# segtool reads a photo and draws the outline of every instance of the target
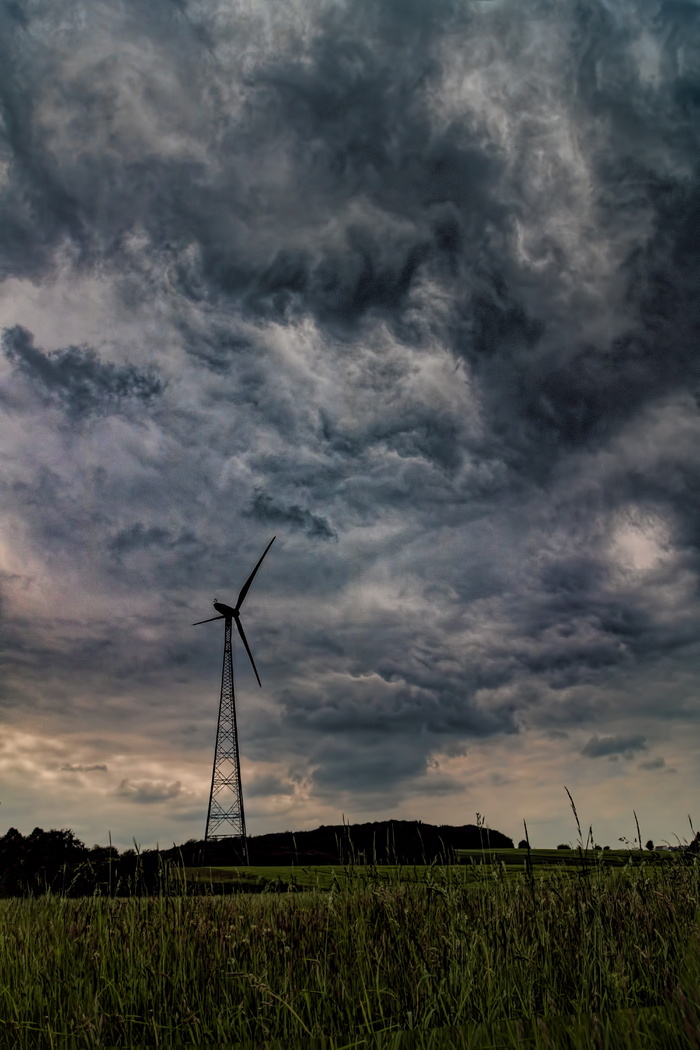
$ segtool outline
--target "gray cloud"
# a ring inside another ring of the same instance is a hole
[[[277,505],[272,497],[265,493],[256,490],[248,513],[260,521],[283,525],[292,530],[302,530],[311,538],[329,539],[338,537],[326,519],[296,505],[284,506]]]
[[[639,768],[644,770],[653,771],[666,768],[666,763],[664,757],[657,757],[645,762],[639,763]]]
[[[592,736],[584,746],[581,753],[586,756],[595,758],[614,756],[622,754],[626,757],[631,757],[640,750],[646,750],[648,746],[644,736],[637,734],[628,735]]]
[[[246,786],[246,795],[251,798],[273,796],[290,795],[293,790],[293,784],[275,775],[266,775],[253,778]]]
[[[108,772],[108,766],[104,764],[82,765],[77,765],[69,763],[65,763],[60,766],[61,771],[77,773],[102,772]]]
[[[77,419],[99,412],[116,411],[125,401],[136,400],[147,404],[162,393],[163,384],[155,375],[143,372],[133,366],[117,365],[111,362],[101,362],[94,350],[88,347],[70,347],[45,353],[35,346],[32,334],[18,325],[3,331],[2,345],[6,357],[19,372],[24,375],[41,395],[61,406],[71,418]]]
[[[116,795],[136,803],[145,804],[164,802],[176,798],[182,792],[182,786],[180,781],[169,783],[165,781],[151,780],[135,781],[124,779],[120,783]]]
[[[159,526],[146,526],[141,522],[137,522],[129,527],[121,529],[109,539],[109,550],[119,557],[134,552],[154,548],[180,552],[184,556],[191,552],[201,544],[193,530],[183,530],[176,536],[166,528]]]

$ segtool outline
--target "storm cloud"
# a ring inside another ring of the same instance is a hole
[[[582,754],[593,758],[616,756],[621,754],[627,757],[633,757],[636,752],[646,750],[647,746],[645,738],[641,735],[631,735],[629,736],[614,736],[602,737],[594,736],[585,744],[582,750]],[[653,764],[650,768],[656,768]]]
[[[181,793],[181,785],[179,781],[168,783],[164,781],[144,781],[136,782],[125,779],[120,782],[117,794],[122,797],[136,803],[144,804],[159,803],[171,800]]]
[[[3,448],[0,598],[5,669],[0,712],[13,733],[49,732],[62,740],[95,727],[74,769],[109,765],[99,819],[120,800],[170,808],[174,828],[198,834],[205,808],[220,655],[218,625],[188,626],[206,615],[213,596],[232,601],[273,532],[279,537],[247,601],[245,622],[264,689],[237,663],[242,748],[259,818],[268,828],[354,814],[411,815],[437,797],[460,824],[466,795],[482,813],[522,777],[546,794],[572,762],[593,799],[601,777],[640,777],[660,764],[590,761],[663,748],[690,788],[696,775],[681,753],[696,738],[700,559],[700,355],[699,6],[645,0],[515,4],[507,0],[294,0],[231,8],[211,2],[32,0],[23,6],[0,1],[0,328],[0,439]],[[541,781],[526,758],[549,746]]]
[[[35,345],[32,334],[19,325],[3,331],[2,342],[5,356],[18,372],[28,379],[32,387],[48,400],[54,400],[74,419],[97,412],[113,411],[123,402],[133,399],[147,403],[161,393],[162,385],[155,376],[143,373],[134,367],[116,365],[111,362],[102,363],[93,348],[72,346],[45,354]]]

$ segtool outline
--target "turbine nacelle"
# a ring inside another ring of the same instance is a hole
[[[259,685],[261,684],[255,663],[240,620],[240,609],[256,574],[276,537],[273,536],[249,577],[240,591],[235,608],[215,600],[213,604],[219,615],[203,621],[198,621],[195,625],[223,618],[228,621],[235,620],[238,632],[248,655]]]

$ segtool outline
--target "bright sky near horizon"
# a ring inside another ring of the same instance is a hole
[[[693,0],[208,0],[0,0],[0,810],[1,828],[70,827],[88,843],[167,845],[203,835],[215,732],[223,632],[220,624],[190,625],[212,614],[212,599],[231,602],[273,533],[278,537],[246,600],[244,623],[263,683],[259,690],[243,651],[234,651],[246,814],[250,834],[393,817],[456,824],[474,822],[476,813],[518,841],[525,818],[534,846],[553,846],[576,835],[564,784],[601,844],[635,836],[634,809],[645,840],[688,835],[700,780],[700,296],[700,2]]]

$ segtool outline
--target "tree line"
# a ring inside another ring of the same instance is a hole
[[[73,896],[100,894],[122,896],[184,891],[186,867],[240,865],[240,856],[235,839],[208,843],[195,839],[169,849],[128,849],[121,852],[111,845],[87,847],[70,829],[44,829],[37,827],[26,837],[13,827],[0,839],[0,897],[55,892]],[[257,866],[373,864],[422,864],[454,862],[456,849],[513,848],[512,839],[483,825],[436,826],[416,821],[391,820],[364,824],[323,826],[309,831],[276,833],[248,837],[249,863]]]

